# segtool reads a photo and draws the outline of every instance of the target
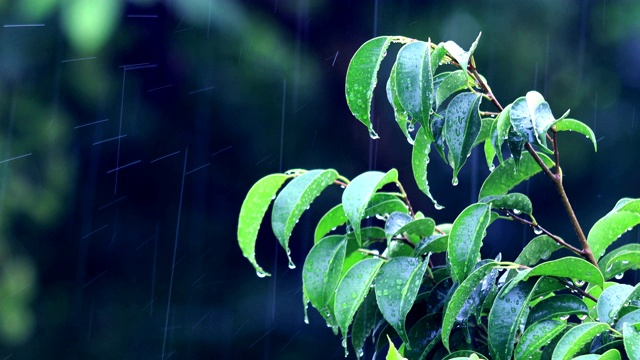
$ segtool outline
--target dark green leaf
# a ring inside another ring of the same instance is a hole
[[[537,322],[527,328],[522,335],[518,344],[516,347],[514,355],[515,360],[526,360],[534,358],[540,358],[541,353],[541,348],[545,346],[566,328],[566,322],[555,320],[545,320],[543,321]]]
[[[409,343],[405,327],[405,319],[415,300],[424,274],[428,265],[427,261],[422,262],[416,258],[410,257],[398,257],[390,260],[382,266],[376,280],[375,288],[378,305],[383,316],[396,331],[405,343]]]
[[[637,327],[626,323],[623,327],[624,345],[626,353],[630,360],[640,360],[640,332]]]
[[[640,213],[628,211],[618,211],[613,213],[608,214],[596,222],[588,233],[587,240],[596,259],[599,259],[605,252],[608,247],[624,233],[640,223]]]
[[[353,321],[351,341],[357,357],[359,360],[363,355],[363,349],[366,338],[370,336],[376,324],[382,317],[378,309],[374,293],[369,293],[360,307],[355,316],[355,320]]]
[[[429,161],[429,152],[430,154],[432,140],[429,136],[423,126],[417,132],[412,153],[412,167],[414,178],[419,189],[429,197],[433,203],[436,209],[441,209],[445,207],[439,205],[430,192],[430,189],[427,178],[427,168]]]
[[[398,125],[410,144],[415,143],[409,132],[408,126],[409,127],[411,123],[408,117],[408,113],[403,107],[398,97],[396,85],[396,63],[394,63],[388,80],[386,86],[387,99],[394,109],[394,113],[395,119]]]
[[[397,212],[393,212],[395,213],[390,214],[388,218],[385,223],[385,233],[388,241],[390,241],[393,236],[403,227],[414,219],[410,215],[403,213]]]
[[[516,166],[513,158],[507,160],[502,164],[496,167],[494,171],[490,173],[484,182],[480,191],[479,198],[495,195],[501,195],[505,194],[514,187],[534,175],[542,171],[540,167],[529,153],[523,155],[519,167]],[[555,165],[553,161],[544,154],[537,153],[549,169]]]
[[[487,203],[491,204],[492,208],[497,209],[508,209],[513,210],[514,214],[524,213],[530,215],[532,214],[532,205],[530,199],[526,195],[518,193],[511,193],[509,194],[488,196],[479,200],[479,202],[483,203]]]
[[[405,351],[405,356],[410,359],[415,360],[425,359],[427,354],[438,344],[440,343],[441,323],[441,318],[440,314],[430,314],[420,319],[411,329],[408,336],[410,346]]]
[[[322,239],[325,235],[332,231],[337,227],[343,225],[347,222],[347,218],[344,212],[342,204],[338,204],[333,208],[328,211],[319,221],[316,227],[314,234],[314,243],[316,243]]]
[[[558,342],[553,352],[552,360],[569,360],[576,356],[588,351],[589,345],[594,337],[610,328],[606,323],[596,322],[591,322],[578,325],[566,332]]]
[[[507,141],[508,147],[511,153],[511,157],[513,158],[515,164],[516,170],[519,166],[525,146],[527,142],[527,138],[524,137],[518,133],[511,127],[508,132]]]
[[[540,301],[533,307],[531,309],[529,316],[527,320],[527,324],[533,324],[540,321],[564,317],[572,314],[579,315],[586,315],[588,312],[588,308],[582,299],[573,295],[562,294],[550,297]]]
[[[332,299],[339,281],[343,266],[347,244],[347,239],[341,235],[335,235],[324,238],[312,247],[306,258],[302,273],[303,287],[308,299],[316,309],[322,312]]]
[[[388,36],[382,36],[370,40],[363,44],[356,52],[350,62],[347,72],[345,88],[347,103],[353,115],[369,129],[370,137],[377,138],[371,122],[370,114],[373,92],[377,82],[377,74],[382,60],[386,55],[388,47],[392,41],[392,38]]]
[[[364,216],[367,205],[375,192],[385,185],[392,182],[397,182],[398,175],[396,169],[392,169],[386,173],[375,171],[366,172],[354,178],[344,191],[342,197],[342,202],[345,213],[354,231],[359,243],[361,243],[361,233],[360,235],[361,221]]]
[[[480,131],[481,125],[481,121],[479,113],[479,106],[482,98],[479,94],[469,93],[461,93],[454,97],[449,104],[446,111],[443,133],[449,148],[449,161],[453,171],[454,184],[457,184],[457,177],[458,173],[464,164]]]
[[[332,169],[326,170],[313,170],[303,173],[289,182],[279,194],[275,200],[272,212],[272,225],[273,231],[282,246],[285,250],[289,259],[290,267],[294,267],[290,255],[288,244],[293,228],[303,213],[320,193],[336,180],[339,175],[336,171]]]
[[[514,130],[527,141],[533,144],[537,143],[533,122],[526,97],[520,97],[513,102],[510,112],[510,118],[511,124]]]
[[[444,140],[443,129],[445,122],[445,118],[443,114],[435,114],[432,118],[431,123],[431,127],[430,129],[432,133],[434,146],[445,163],[449,163],[447,159],[444,152]]]
[[[573,119],[566,118],[557,121],[552,127],[557,131],[570,131],[579,133],[587,137],[592,143],[596,152],[597,150],[597,143],[593,131],[585,124],[577,120]]]
[[[434,234],[435,222],[430,218],[422,218],[420,219],[411,220],[395,230],[395,231],[389,229],[389,231],[385,230],[386,231],[388,240],[397,235],[406,234],[410,240],[417,239],[425,238]],[[391,216],[387,222],[388,225]]]
[[[541,260],[547,260],[551,254],[562,247],[557,242],[547,235],[540,235],[529,242],[522,251],[515,261],[518,264],[528,266],[532,266],[536,264]]]
[[[628,270],[637,269],[640,267],[640,244],[626,244],[606,254],[598,263],[600,269],[604,276],[605,280],[609,280],[615,276],[623,273]]]
[[[525,280],[534,276],[545,276],[566,277],[586,282],[603,287],[604,280],[598,268],[583,259],[575,257],[565,257],[559,259],[542,263],[533,268],[522,271],[515,277],[513,282],[520,280]]]
[[[270,274],[266,272],[257,264],[255,256],[255,244],[260,226],[264,216],[271,202],[282,185],[290,176],[283,174],[271,174],[261,179],[253,185],[247,194],[240,211],[237,232],[238,242],[243,254],[255,268],[259,277],[269,276]]]
[[[478,203],[471,205],[462,211],[453,224],[449,238],[447,255],[452,269],[452,278],[456,281],[461,283],[473,270],[479,258],[483,238],[490,219],[490,205],[486,204]]]
[[[463,90],[467,87],[467,76],[466,71],[461,70],[457,70],[448,74],[444,79],[438,88],[436,94],[436,109],[450,96],[456,92]]]
[[[430,44],[422,41],[417,41],[404,45],[398,53],[396,61],[396,72],[395,70],[397,96],[403,109],[407,111],[413,122],[417,120],[424,126],[428,127],[430,114],[434,95],[433,84],[433,75],[431,71],[431,62],[430,57],[431,51]]]
[[[498,116],[495,123],[495,131],[492,131],[491,139],[491,143],[494,148],[499,160],[500,164],[504,162],[502,155],[502,145],[505,139],[508,137],[509,129],[511,125],[510,112],[512,104],[508,104]]]

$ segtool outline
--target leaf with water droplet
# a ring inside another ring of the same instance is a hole
[[[480,33],[476,39],[472,44],[468,51],[464,51],[459,45],[452,41],[448,41],[443,45],[452,58],[456,60],[460,66],[461,69],[466,71],[469,61],[478,44],[482,33]]]
[[[483,198],[478,201],[481,203],[487,203],[491,204],[492,208],[497,209],[508,209],[516,211],[530,215],[532,214],[532,204],[530,200],[526,195],[519,193],[508,193],[510,194],[488,196]]]
[[[595,135],[589,126],[578,120],[567,118],[557,120],[553,125],[553,129],[558,132],[563,131],[574,131],[583,135],[587,137],[592,143],[594,147],[594,151],[597,151],[597,142],[595,138]]]
[[[433,75],[431,69],[431,48],[430,43],[420,41],[416,41],[403,46],[398,53],[396,61],[395,84],[398,99],[403,109],[407,111],[413,122],[418,121],[424,128],[429,129],[429,122],[432,106],[434,94],[433,81]]]
[[[552,320],[546,320],[537,322],[528,327],[522,335],[515,349],[514,356],[514,360],[521,360],[532,359],[537,355],[538,359],[541,353],[541,349],[557,336],[567,327],[567,323],[564,321]]]
[[[430,218],[413,219],[409,215],[398,213],[392,213],[385,225],[385,231],[387,238],[387,242],[397,235],[405,234],[411,240],[417,240],[422,239],[433,234],[435,227],[435,222]]]
[[[556,345],[552,355],[552,360],[570,359],[589,350],[589,345],[596,336],[610,328],[608,324],[600,322],[590,322],[578,325],[572,328],[563,335]]]
[[[534,175],[542,171],[540,167],[530,154],[527,153],[523,155],[519,165],[517,168],[513,158],[507,160],[502,164],[496,167],[485,180],[480,190],[479,199],[494,195],[501,195],[505,194],[517,185]],[[538,153],[543,162],[550,168],[554,166],[554,162],[546,155]]]
[[[624,338],[624,345],[625,351],[630,360],[640,360],[640,330],[638,325],[624,324],[622,331]]]
[[[375,289],[377,302],[381,312],[389,324],[393,327],[404,342],[408,344],[408,339],[405,327],[405,319],[415,300],[425,272],[429,262],[410,257],[397,257],[390,260],[382,266],[376,280],[376,285]]]
[[[549,258],[551,254],[562,247],[552,238],[546,235],[542,235],[534,238],[527,244],[516,259],[515,263],[527,266],[532,266],[536,264],[541,260],[545,260]]]
[[[397,170],[392,169],[385,173],[374,171],[366,172],[353,179],[342,195],[342,202],[344,209],[350,224],[354,230],[355,235],[359,243],[361,243],[361,233],[360,235],[361,221],[364,216],[368,204],[375,192],[387,184],[398,181],[398,175]]]
[[[605,253],[606,249],[624,233],[628,231],[628,229],[640,224],[640,212],[636,211],[617,211],[606,215],[597,221],[590,230],[587,237],[587,241],[589,244],[595,258],[598,259]]]
[[[440,344],[441,322],[441,313],[436,313],[425,316],[416,322],[411,329],[408,336],[410,347],[406,348],[404,354],[408,359],[425,359],[426,355],[435,347]]]
[[[612,323],[613,320],[617,318],[617,315],[621,308],[628,302],[628,298],[632,295],[635,289],[631,286],[626,284],[616,284],[604,289],[598,298],[597,307],[597,314],[600,321],[606,323]]]
[[[471,152],[474,143],[480,132],[481,126],[481,119],[479,113],[479,108],[482,98],[479,94],[469,93],[462,93],[455,96],[448,105],[446,112],[443,133],[449,148],[449,164],[453,169],[453,178],[457,177],[458,173],[466,161],[468,156]]]
[[[255,244],[260,226],[264,216],[273,198],[282,185],[290,176],[282,174],[271,174],[261,179],[252,186],[247,195],[241,207],[238,223],[238,228],[237,232],[238,242],[243,254],[255,268],[258,275],[263,277],[270,275],[257,264],[255,256]]]
[[[303,286],[305,294],[314,307],[322,313],[328,310],[327,307],[333,299],[340,277],[344,263],[347,244],[347,239],[342,235],[332,235],[324,238],[313,246],[306,258],[302,273]]]
[[[318,170],[309,171],[293,179],[280,193],[275,200],[272,212],[272,230],[287,254],[292,265],[288,244],[293,228],[303,213],[318,195],[338,178],[338,174],[334,169]]]
[[[498,158],[501,165],[504,161],[502,154],[502,145],[504,141],[508,136],[511,124],[510,113],[512,104],[508,104],[503,110],[497,117],[491,132],[491,144]]]
[[[327,212],[323,216],[319,221],[316,227],[314,234],[314,243],[316,243],[332,230],[339,226],[343,225],[347,222],[347,218],[344,212],[342,204],[338,204]]]
[[[386,86],[387,99],[394,109],[394,113],[395,119],[398,125],[410,144],[415,143],[409,132],[408,126],[409,128],[412,124],[408,117],[408,112],[404,108],[401,103],[398,97],[398,93],[396,85],[396,71],[397,63],[394,63],[388,80]]]
[[[526,95],[527,104],[535,132],[536,143],[539,144],[542,149],[552,154],[552,151],[547,148],[546,135],[548,130],[556,121],[552,113],[549,105],[541,94],[535,91],[529,91]]]
[[[442,206],[438,204],[431,193],[427,178],[427,169],[429,161],[429,155],[431,148],[432,139],[422,126],[416,135],[412,155],[412,167],[414,178],[419,189],[428,196],[434,204],[442,210]]]
[[[640,244],[626,244],[610,252],[599,260],[598,265],[604,276],[605,280],[608,280],[612,278],[617,274],[623,273],[629,270],[634,270],[640,268]]]
[[[469,206],[461,212],[454,222],[448,240],[448,250],[447,255],[452,269],[451,274],[453,279],[460,283],[472,272],[477,261],[480,255],[480,250],[485,232],[490,220],[490,205],[481,203],[477,203]]]
[[[455,70],[457,71],[450,72],[443,80],[438,87],[436,94],[436,108],[440,107],[443,102],[452,95],[457,92],[466,89],[468,86],[468,82],[467,75],[466,71],[460,70]]]
[[[363,346],[364,348],[366,338],[371,335],[377,323],[382,319],[382,315],[379,310],[376,301],[374,292],[370,292],[366,297],[357,312],[353,321],[351,333],[351,342],[356,354],[356,356],[359,360],[363,355]],[[356,298],[352,295],[354,299]]]
[[[479,267],[465,279],[455,291],[448,303],[442,323],[442,342],[445,347],[450,350],[449,336],[454,327],[458,317],[458,315],[474,290],[491,271],[498,266],[498,263],[491,261]]]
[[[540,301],[536,305],[532,307],[527,320],[527,324],[533,324],[537,322],[567,316],[571,314],[578,315],[588,315],[588,307],[580,297],[568,294],[559,294]]]

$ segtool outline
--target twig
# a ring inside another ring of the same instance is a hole
[[[541,231],[548,236],[552,238],[555,242],[580,256],[587,257],[584,251],[577,248],[567,243],[559,237],[551,233],[547,230],[540,226],[540,225],[527,220],[517,215],[510,211],[507,211],[507,215],[513,219],[523,224],[528,225]]]

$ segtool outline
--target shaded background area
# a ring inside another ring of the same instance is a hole
[[[572,116],[589,124],[599,138],[597,154],[580,134],[562,134],[560,144],[567,191],[585,231],[621,197],[640,197],[638,157],[639,127],[635,109],[640,98],[640,5],[635,1],[468,1],[190,0],[186,1],[26,0],[20,2],[0,1],[0,231],[0,358],[65,358],[69,359],[182,358],[326,359],[343,357],[342,347],[314,310],[310,310],[310,326],[303,323],[300,267],[291,271],[283,253],[265,222],[258,243],[258,261],[275,276],[261,280],[241,254],[235,239],[238,210],[249,187],[262,176],[291,168],[334,168],[350,179],[365,170],[397,168],[415,207],[440,222],[449,222],[475,198],[487,170],[481,153],[474,153],[460,175],[460,186],[451,187],[451,171],[439,159],[431,162],[429,176],[434,194],[447,209],[436,212],[412,181],[409,146],[397,128],[383,92],[378,92],[374,115],[379,141],[369,140],[366,129],[350,115],[344,99],[344,78],[350,57],[362,43],[375,35],[397,34],[436,41],[454,40],[466,49],[481,30],[483,34],[476,55],[477,64],[503,105],[534,89],[545,95],[557,117],[570,107]],[[544,227],[574,243],[573,234],[550,183],[540,176],[518,190],[531,194],[537,219]],[[492,226],[482,252],[514,260],[518,248],[535,234],[514,223]],[[291,241],[294,261],[300,266],[312,242],[313,223],[340,197],[339,189],[330,189],[300,221]],[[621,241],[637,243],[639,232],[634,229]]]

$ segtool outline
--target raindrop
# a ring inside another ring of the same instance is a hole
[[[261,271],[256,271],[256,275],[260,278],[263,278],[267,276],[267,274]]]
[[[513,209],[513,213],[516,215],[518,215],[522,213],[522,211],[518,209]]]
[[[436,204],[435,202],[434,207],[436,210],[440,210],[444,209],[444,206],[441,205],[437,203]]]
[[[489,168],[488,168],[490,172],[493,172],[495,170],[495,166],[492,162],[489,166]]]
[[[409,132],[413,132],[415,128],[415,125],[413,124],[409,124],[407,128],[407,129]]]
[[[539,235],[543,233],[543,231],[537,227],[534,228],[534,233],[537,235]]]
[[[379,137],[377,133],[372,129],[369,129],[369,134],[370,138],[376,140],[374,139],[379,139]]]
[[[623,278],[624,274],[625,273],[622,273],[615,275],[615,279],[617,280],[621,280]]]
[[[452,180],[452,184],[453,186],[457,186],[459,182],[457,177],[453,177]]]
[[[629,261],[628,260],[624,260],[621,262],[624,266],[625,265],[629,264]]]

